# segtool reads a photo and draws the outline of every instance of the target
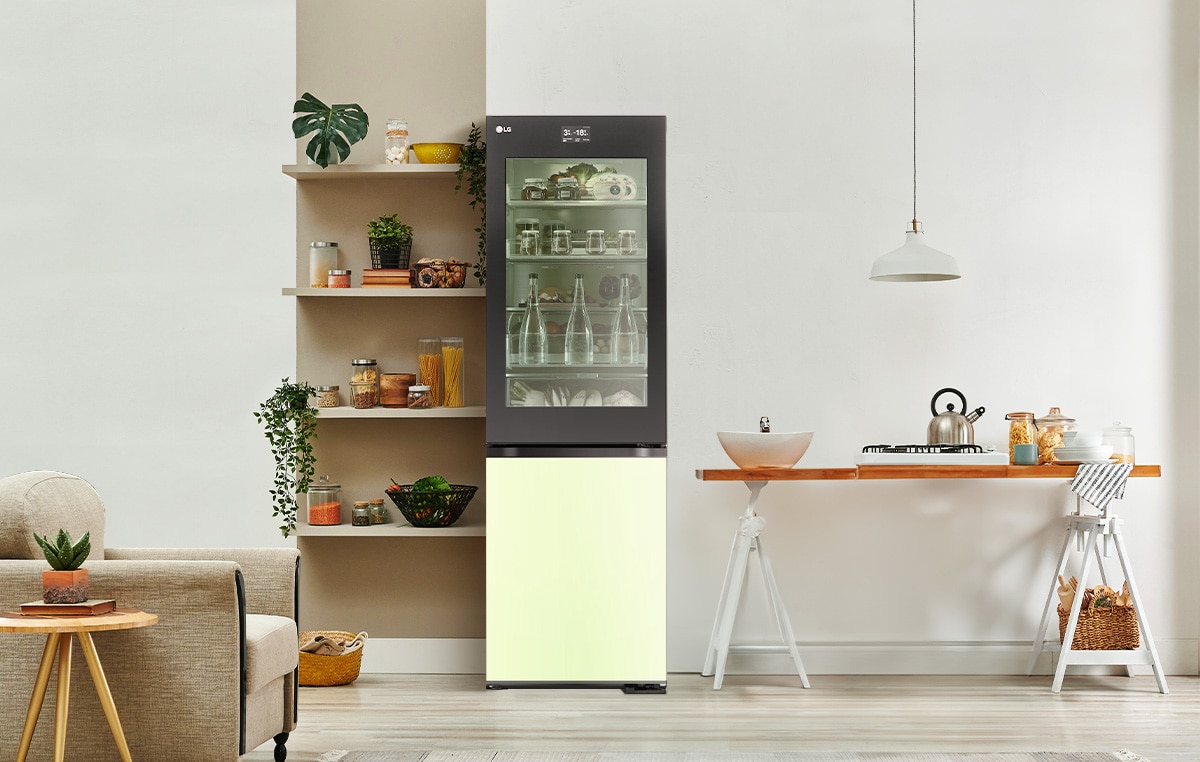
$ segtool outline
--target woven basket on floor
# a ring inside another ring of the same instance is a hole
[[[299,686],[324,686],[343,685],[351,683],[359,676],[362,654],[364,646],[340,655],[320,655],[303,651],[299,651]],[[348,643],[357,637],[356,633],[340,631],[304,631],[299,634],[300,643],[306,643],[316,636],[336,637]]]
[[[1072,650],[1132,650],[1138,648],[1140,643],[1139,631],[1135,612],[1132,606],[1087,608],[1081,610],[1072,644]],[[1058,608],[1060,644],[1064,637],[1070,613],[1060,605]]]

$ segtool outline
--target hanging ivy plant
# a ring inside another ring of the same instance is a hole
[[[467,142],[463,147],[459,156],[459,167],[456,173],[458,182],[455,188],[456,193],[462,188],[465,178],[470,199],[469,206],[480,213],[480,225],[474,229],[478,236],[477,261],[474,266],[475,275],[481,286],[485,284],[486,278],[486,143],[481,140],[482,131],[472,122]]]
[[[315,471],[315,460],[311,440],[316,437],[317,409],[309,406],[308,399],[316,396],[316,390],[307,383],[293,384],[284,378],[281,384],[253,416],[263,425],[276,463],[274,485],[270,492],[273,504],[273,516],[282,517],[281,532],[285,538],[295,529],[298,508],[297,494],[307,493]]]
[[[315,133],[306,148],[306,155],[314,162],[324,168],[331,163],[340,163],[349,157],[351,145],[363,139],[367,135],[369,124],[368,116],[358,104],[336,104],[328,106],[307,92],[294,105],[293,111],[298,114],[292,125],[294,135],[297,139]],[[331,146],[336,152],[336,158],[331,152]]]

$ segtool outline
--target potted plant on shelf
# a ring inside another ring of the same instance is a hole
[[[478,238],[477,251],[477,261],[474,266],[475,275],[480,285],[484,285],[486,280],[486,143],[481,139],[482,134],[480,129],[472,122],[467,142],[463,147],[459,155],[459,167],[456,173],[458,182],[455,188],[456,193],[463,187],[464,178],[471,198],[469,206],[480,214],[480,224],[475,230]]]
[[[409,265],[413,235],[413,228],[401,221],[396,214],[379,217],[368,222],[368,235],[373,269],[406,269]]]
[[[74,544],[67,530],[60,529],[56,538],[52,543],[48,533],[45,538],[34,533],[34,537],[52,568],[42,572],[43,592],[43,602],[49,604],[72,604],[87,601],[89,597],[88,570],[80,568],[90,552],[90,532],[86,532],[78,542]]]
[[[369,124],[368,116],[358,104],[336,104],[328,106],[307,92],[294,105],[294,113],[299,114],[294,120],[292,125],[294,136],[298,139],[307,135],[314,134],[306,148],[306,155],[315,163],[323,168],[344,161],[349,157],[351,145],[361,140],[367,135]]]
[[[316,390],[307,383],[290,383],[285,377],[281,384],[267,400],[260,404],[260,411],[253,414],[263,426],[275,460],[274,488],[270,490],[273,503],[273,515],[282,517],[281,532],[285,538],[295,529],[298,504],[296,495],[308,492],[315,470],[315,460],[311,440],[316,437],[317,409],[309,406],[308,399],[316,396]]]

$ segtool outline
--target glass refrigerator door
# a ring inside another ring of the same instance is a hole
[[[513,158],[506,160],[506,193],[505,324],[507,337],[505,403],[507,407],[646,407],[648,400],[647,375],[648,328],[645,285],[647,281],[646,159],[585,159],[577,161]]]

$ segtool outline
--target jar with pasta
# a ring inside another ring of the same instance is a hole
[[[418,343],[418,383],[429,387],[431,399],[434,405],[441,404],[442,394],[442,363],[441,338],[419,338]]]
[[[379,376],[377,363],[375,359],[361,358],[352,361],[353,372],[351,377],[352,403],[354,408],[361,409],[372,408],[379,404]]]
[[[442,337],[441,343],[443,392],[442,397],[442,407],[462,407],[464,403],[464,386],[463,373],[464,345],[462,337]]]
[[[1076,429],[1076,420],[1064,415],[1059,407],[1051,407],[1047,415],[1035,420],[1038,432],[1038,465],[1050,464],[1055,461],[1054,449],[1064,445],[1064,431],[1072,431]]]
[[[1035,422],[1035,414],[1031,412],[1013,412],[1006,415],[1005,419],[1010,421],[1009,440],[1009,463],[1016,465],[1015,452],[1015,444],[1033,444],[1037,442],[1037,430]]]

